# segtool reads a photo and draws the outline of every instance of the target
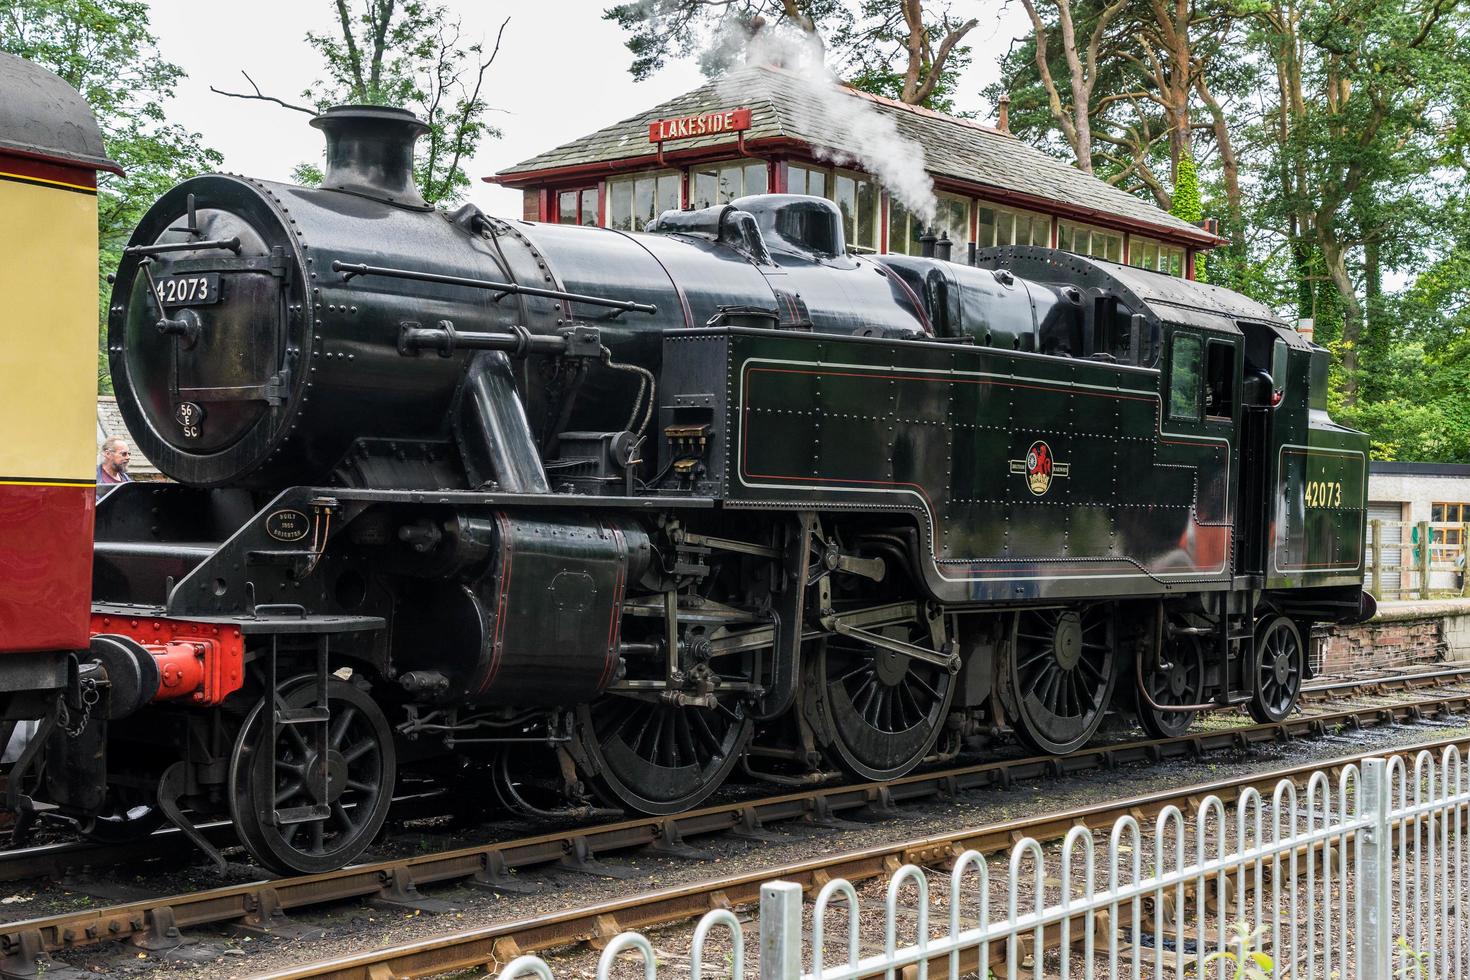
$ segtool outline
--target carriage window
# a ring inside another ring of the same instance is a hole
[[[1176,418],[1198,419],[1200,415],[1201,361],[1201,343],[1198,337],[1186,334],[1178,334],[1174,337],[1170,365],[1170,416]]]
[[[1235,393],[1235,345],[1226,342],[1212,341],[1208,345],[1208,358],[1206,368],[1206,384],[1205,415],[1218,418],[1232,418],[1234,413]]]

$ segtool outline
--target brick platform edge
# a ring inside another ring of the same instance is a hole
[[[1374,619],[1359,625],[1330,627],[1314,630],[1313,657],[1316,673],[1350,673],[1355,671],[1425,665],[1456,661],[1470,663],[1470,599],[1446,599],[1442,600],[1385,602],[1381,604]]]

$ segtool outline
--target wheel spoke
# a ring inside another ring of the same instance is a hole
[[[284,803],[291,799],[303,790],[303,781],[298,779],[291,782],[285,787],[276,791],[274,798],[274,805],[277,809],[281,808]]]
[[[353,707],[346,707],[333,720],[329,740],[331,747],[340,748],[343,740],[347,734],[348,728],[357,714],[357,709]]]
[[[358,760],[371,753],[377,753],[378,745],[376,741],[369,738],[355,744],[348,749],[342,752],[343,760],[350,766]]]

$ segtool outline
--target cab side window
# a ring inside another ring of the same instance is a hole
[[[1212,340],[1208,344],[1207,352],[1205,398],[1205,416],[1217,418],[1233,418],[1235,401],[1236,351],[1234,343]]]
[[[1180,333],[1173,337],[1170,361],[1169,402],[1169,414],[1171,418],[1199,420],[1200,416],[1201,390],[1202,345],[1200,339],[1194,335]]]

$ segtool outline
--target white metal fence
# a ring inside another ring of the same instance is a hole
[[[1105,839],[1077,826],[1058,847],[1027,838],[1016,843],[1007,861],[990,861],[974,850],[960,855],[947,874],[903,865],[878,895],[839,879],[828,882],[808,906],[798,883],[772,881],[762,888],[756,948],[760,980],[898,980],[991,975],[997,978],[1304,978],[1308,980],[1470,977],[1470,842],[1470,778],[1458,749],[1450,746],[1438,760],[1423,751],[1412,763],[1374,758],[1331,775],[1318,771],[1302,789],[1286,780],[1267,799],[1249,789],[1230,807],[1214,796],[1200,800],[1191,815],[1169,806],[1147,827],[1131,816],[1119,819]],[[659,936],[662,945],[688,949],[688,977],[745,977],[748,934],[735,914],[722,908],[705,915],[689,941]],[[598,980],[629,974],[628,954],[639,954],[643,978],[684,973],[683,963],[659,962],[647,936],[622,933],[604,949],[597,967]],[[533,976],[553,980],[553,970],[537,956],[523,956],[504,966],[499,980]],[[882,905],[881,922],[866,914],[863,903]]]

